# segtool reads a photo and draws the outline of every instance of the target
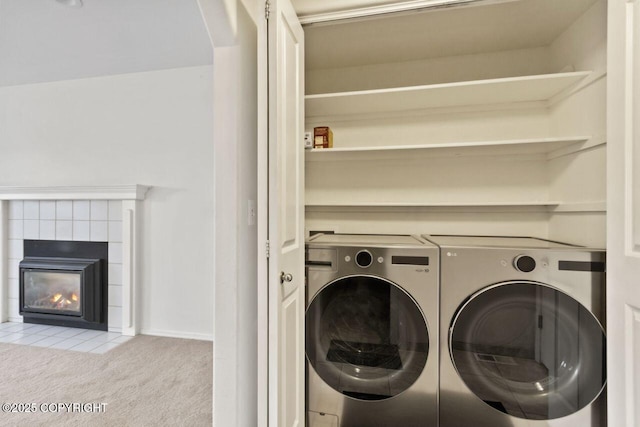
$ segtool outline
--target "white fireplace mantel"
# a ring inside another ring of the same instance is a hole
[[[138,268],[140,256],[138,248],[139,235],[141,228],[139,224],[140,219],[139,208],[150,187],[142,185],[132,185],[96,186],[40,186],[20,187],[0,186],[0,322],[6,321],[8,312],[8,246],[9,202],[14,201],[71,201],[96,200],[121,201],[122,209],[122,298],[121,302],[122,310],[121,333],[125,335],[136,335],[140,329],[138,309],[139,305],[138,278]]]
[[[24,187],[0,186],[0,200],[144,200],[147,191],[151,187],[135,184],[133,185],[101,186],[52,186],[40,187],[42,186]]]

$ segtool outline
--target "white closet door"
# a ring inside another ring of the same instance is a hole
[[[305,279],[304,274],[304,57],[304,34],[295,12],[289,0],[271,0],[268,28],[269,60],[269,228],[270,255],[269,264],[269,427],[286,427],[305,426],[304,406],[305,399],[304,340]]]
[[[607,162],[607,236],[608,264],[607,268],[608,396],[608,426],[635,427],[640,426],[640,307],[640,0],[609,0],[608,5],[608,74],[607,125],[608,129]]]

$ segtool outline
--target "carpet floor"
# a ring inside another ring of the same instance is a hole
[[[146,336],[140,335],[104,354],[94,354],[10,344],[0,344],[0,426],[141,426],[212,426],[212,389],[213,347],[211,342],[193,340]]]

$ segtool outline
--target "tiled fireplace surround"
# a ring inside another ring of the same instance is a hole
[[[137,282],[136,277],[137,265],[138,211],[148,187],[138,185],[105,187],[0,187],[0,321],[23,322],[18,308],[19,282],[19,263],[23,257],[23,243],[25,239],[40,240],[99,241],[108,243],[109,262],[108,267],[108,330],[126,335],[136,335],[138,331],[137,312]]]

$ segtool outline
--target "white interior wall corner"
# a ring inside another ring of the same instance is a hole
[[[243,21],[239,22],[238,10],[243,13],[246,8],[255,21],[262,4],[259,0],[198,0],[213,48],[213,123],[214,169],[213,173],[214,197],[214,255],[214,337],[213,426],[255,425],[255,418],[246,423],[247,413],[256,413],[249,399],[240,399],[240,392],[251,386],[242,376],[240,361],[252,356],[240,353],[247,332],[240,329],[240,311],[246,311],[244,296],[241,291],[244,272],[239,264],[239,251],[247,249],[242,239],[248,234],[242,226],[244,199],[246,195],[240,187],[247,178],[240,156],[243,149],[241,137],[244,126],[256,126],[256,120],[249,124],[250,117],[243,116],[239,109],[244,106],[241,97],[242,74],[248,71],[240,67],[242,45],[246,36]]]

